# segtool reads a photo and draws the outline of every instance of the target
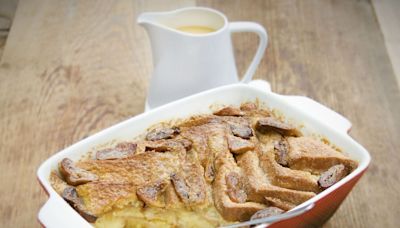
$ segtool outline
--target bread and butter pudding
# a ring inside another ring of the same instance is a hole
[[[302,136],[300,130],[273,114],[270,110],[259,108],[256,103],[245,103],[238,107],[227,106],[209,115],[200,115],[168,123],[161,123],[151,128],[143,136],[98,150],[87,157],[75,162],[66,157],[60,162],[58,172],[52,172],[50,179],[52,186],[71,206],[89,222],[99,227],[215,227],[231,223],[270,216],[283,213],[306,201],[325,189],[330,187],[355,169],[359,164],[319,137]]]

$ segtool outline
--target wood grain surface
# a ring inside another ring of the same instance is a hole
[[[271,81],[273,91],[284,94],[299,94],[308,96],[332,108],[350,119],[353,124],[351,135],[369,150],[373,160],[369,170],[325,227],[395,227],[399,224],[400,204],[400,176],[397,171],[400,163],[400,94],[374,11],[369,1],[344,0],[340,1],[317,0],[311,1],[244,1],[86,1],[20,0],[9,36],[1,59],[0,74],[0,227],[39,227],[36,218],[38,211],[47,198],[36,179],[35,173],[40,164],[54,153],[102,129],[142,112],[152,65],[150,44],[144,30],[135,23],[137,15],[144,11],[166,10],[195,5],[213,7],[225,13],[231,21],[247,20],[261,23],[269,31],[270,43],[255,77]],[[257,39],[251,34],[235,34],[233,38],[238,71],[243,74],[255,50]]]

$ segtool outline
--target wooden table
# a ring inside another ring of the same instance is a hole
[[[340,1],[243,1],[86,1],[20,0],[13,25],[1,59],[0,74],[0,219],[2,227],[37,227],[36,215],[47,198],[36,179],[35,173],[39,165],[52,154],[106,127],[143,112],[144,101],[152,66],[150,44],[144,30],[135,23],[136,16],[143,11],[167,10],[194,5],[213,7],[225,13],[231,21],[240,20],[256,21],[268,29],[270,40],[269,46],[255,77],[271,81],[273,91],[284,94],[299,94],[309,96],[341,113],[353,122],[352,136],[370,151],[373,161],[367,173],[325,227],[395,227],[400,222],[400,176],[397,171],[400,166],[400,94],[373,9],[369,1],[344,0]],[[234,44],[238,68],[242,75],[250,60],[258,41],[253,34],[234,34]]]

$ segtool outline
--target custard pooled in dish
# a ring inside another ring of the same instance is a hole
[[[302,136],[299,130],[275,117],[269,110],[259,108],[255,103],[244,103],[239,107],[226,107],[209,115],[194,116],[174,124],[162,124],[149,130],[142,137],[132,141],[122,142],[112,147],[99,150],[90,158],[75,162],[66,157],[59,163],[59,172],[53,172],[50,178],[54,188],[81,216],[98,227],[215,227],[231,223],[266,217],[283,213],[306,201],[325,189],[339,181],[357,167],[357,163],[320,139]]]

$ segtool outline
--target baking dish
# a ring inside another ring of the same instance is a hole
[[[179,118],[184,118],[194,114],[211,113],[210,106],[220,104],[237,106],[244,102],[258,100],[269,108],[277,110],[288,120],[304,127],[300,130],[305,134],[318,134],[328,139],[333,144],[339,147],[351,158],[359,162],[359,166],[351,173],[333,186],[293,209],[293,210],[305,208],[289,218],[269,222],[263,225],[271,227],[297,227],[314,226],[322,224],[333,214],[356,183],[366,170],[370,161],[370,155],[365,149],[347,134],[351,127],[351,123],[346,118],[326,107],[306,97],[298,96],[284,96],[271,92],[269,84],[265,81],[258,80],[243,84],[234,84],[216,88],[175,101],[126,120],[85,139],[57,153],[42,163],[37,172],[38,180],[49,196],[48,200],[40,210],[38,217],[41,224],[46,227],[91,227],[90,223],[85,220],[56,193],[49,181],[51,171],[57,169],[58,164],[63,158],[67,157],[73,160],[77,160],[95,146],[114,140],[120,141],[130,139],[144,132],[151,125],[162,121]]]

